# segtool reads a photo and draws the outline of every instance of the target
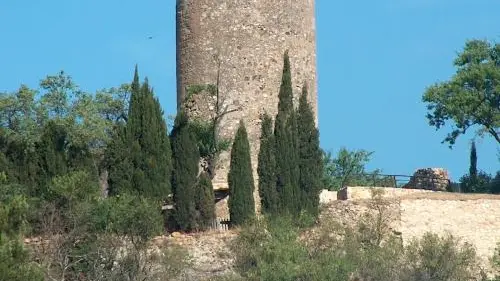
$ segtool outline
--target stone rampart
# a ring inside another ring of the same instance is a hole
[[[442,235],[449,233],[465,242],[471,243],[476,248],[477,254],[481,257],[483,266],[488,270],[489,264],[489,258],[493,255],[495,248],[500,241],[500,195],[478,194],[465,194],[412,189],[382,188],[374,188],[385,191],[383,197],[394,202],[397,221],[393,222],[394,231],[400,233],[405,244],[414,238],[420,237],[428,231]],[[342,216],[342,220],[355,220],[359,215],[361,210],[367,210],[359,207],[372,198],[372,188],[362,187],[347,187],[337,193],[339,200],[334,200],[332,195],[336,192],[323,191],[320,197],[322,204],[326,206],[326,214],[337,217]]]

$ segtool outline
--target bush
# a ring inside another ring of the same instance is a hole
[[[21,189],[20,186],[0,184],[0,281],[23,281],[28,280],[39,281],[43,281],[43,276],[39,267],[30,261],[30,252],[24,246],[21,239],[26,228],[26,219],[29,206],[26,199],[23,195],[19,194]]]
[[[479,269],[475,249],[470,245],[466,243],[462,244],[451,235],[441,237],[435,234],[430,233],[426,233],[421,239],[412,241],[405,249],[405,255],[406,267],[404,276],[405,280],[428,280],[451,281],[461,281],[476,280],[479,274]]]
[[[435,234],[428,233],[421,238],[411,241],[407,246],[403,245],[401,237],[393,233],[390,228],[391,218],[390,204],[378,194],[373,194],[373,199],[369,206],[370,210],[363,214],[359,222],[347,226],[332,218],[325,219],[313,228],[299,228],[292,217],[275,217],[271,219],[262,219],[244,228],[231,247],[235,255],[235,269],[246,280],[304,280],[309,281],[330,280],[347,281],[358,280],[425,281],[478,280],[481,276],[475,251],[470,245],[463,243],[451,236],[441,237]]]
[[[173,246],[158,248],[151,244],[152,238],[162,233],[162,216],[159,202],[123,193],[118,196],[105,199],[83,201],[72,206],[72,212],[65,214],[68,219],[64,225],[54,227],[50,241],[42,247],[37,248],[37,261],[46,269],[45,274],[49,279],[62,280],[77,280],[82,276],[89,280],[164,280],[169,277],[177,276],[184,267],[186,254],[183,249]],[[56,216],[60,209],[53,209]]]

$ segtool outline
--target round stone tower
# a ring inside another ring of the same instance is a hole
[[[259,146],[260,126],[260,115],[266,111],[274,118],[277,112],[278,96],[282,73],[283,55],[287,49],[290,57],[294,97],[297,102],[302,87],[305,83],[309,90],[309,99],[317,117],[316,53],[314,0],[177,0],[177,93],[178,107],[191,91],[186,89],[197,85],[218,84],[219,92],[219,110],[227,112],[220,122],[220,136],[233,138],[240,119],[244,120],[248,133],[250,143],[254,178],[257,180],[257,158]],[[217,109],[214,104],[216,96],[208,94],[189,96],[193,101],[188,108],[189,114],[204,118],[210,118]],[[227,189],[227,173],[229,169],[229,152],[220,154],[213,183],[215,189]]]

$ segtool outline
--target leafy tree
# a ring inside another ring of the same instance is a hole
[[[175,204],[176,216],[176,220],[180,228],[188,231],[196,228],[196,220],[195,189],[199,168],[199,152],[196,145],[196,141],[190,129],[188,119],[185,113],[181,109],[178,113],[171,136],[172,142],[173,170],[172,183],[173,195]]]
[[[370,185],[384,186],[393,185],[392,180],[389,184],[387,178],[379,176],[381,171],[377,169],[373,171],[366,171],[366,166],[374,152],[370,152],[363,150],[355,150],[351,151],[345,148],[341,148],[335,158],[332,156],[331,152],[327,152],[323,151],[323,167],[324,171],[323,176],[323,185],[329,190],[338,190],[347,185],[363,186]]]
[[[322,152],[319,145],[319,132],[316,126],[313,111],[307,99],[307,89],[304,85],[299,101],[298,116],[299,153],[300,185],[302,203],[302,207],[314,215],[318,213],[319,201],[319,195],[322,189],[322,183],[321,179],[323,170],[323,165]]]
[[[471,177],[468,173],[459,179],[461,191],[465,193],[490,193],[490,184],[492,180],[491,175],[490,175],[483,171],[479,171],[475,177]]]
[[[290,64],[288,52],[284,53],[284,62],[282,80],[279,93],[278,112],[275,121],[275,130],[274,130],[276,145],[276,161],[277,189],[280,200],[280,210],[293,213],[297,213],[300,199],[298,160],[298,146],[296,117],[293,105],[293,95]]]
[[[484,40],[470,40],[465,43],[465,47],[455,60],[454,64],[457,68],[456,74],[448,81],[435,84],[426,89],[422,99],[427,105],[428,112],[427,116],[430,125],[440,129],[449,121],[455,126],[443,141],[448,143],[451,148],[459,136],[466,133],[468,129],[475,126],[479,127],[477,135],[489,134],[500,144],[500,134],[498,130],[500,126],[500,43],[492,44]]]
[[[272,118],[266,113],[262,117],[260,144],[260,148],[258,158],[258,169],[257,167],[259,193],[261,201],[262,212],[265,213],[272,214],[277,213],[279,200],[276,188],[276,176],[275,143]]]
[[[127,83],[117,88],[99,90],[95,95],[80,90],[69,75],[61,71],[54,75],[49,75],[40,82],[39,89],[31,89],[24,85],[11,93],[0,93],[0,137],[1,149],[9,164],[9,181],[23,184],[29,187],[36,193],[41,186],[38,173],[46,174],[44,170],[39,168],[39,148],[43,147],[41,137],[45,135],[48,127],[52,126],[62,128],[65,132],[65,149],[69,170],[84,169],[97,178],[98,174],[106,182],[106,167],[103,162],[103,154],[107,145],[112,138],[114,126],[126,120],[130,87]],[[106,189],[105,183],[101,188]]]
[[[198,225],[198,229],[207,229],[215,218],[215,199],[214,192],[211,180],[209,176],[204,172],[202,172],[198,179],[198,183],[195,190],[196,200],[195,205],[197,213]]]
[[[252,220],[255,216],[255,206],[253,194],[254,190],[254,181],[252,173],[252,168],[250,154],[250,147],[247,132],[243,121],[241,120],[238,129],[236,133],[231,152],[230,169],[228,174],[229,196],[228,203],[231,222],[234,225],[242,225]]]

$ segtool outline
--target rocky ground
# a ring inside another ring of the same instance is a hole
[[[189,255],[189,268],[183,278],[183,280],[209,280],[215,277],[224,275],[232,272],[233,255],[230,253],[229,244],[237,235],[237,230],[228,230],[224,231],[209,231],[201,233],[186,234],[175,232],[167,236],[161,236],[154,239],[155,243],[174,243],[186,249]]]

